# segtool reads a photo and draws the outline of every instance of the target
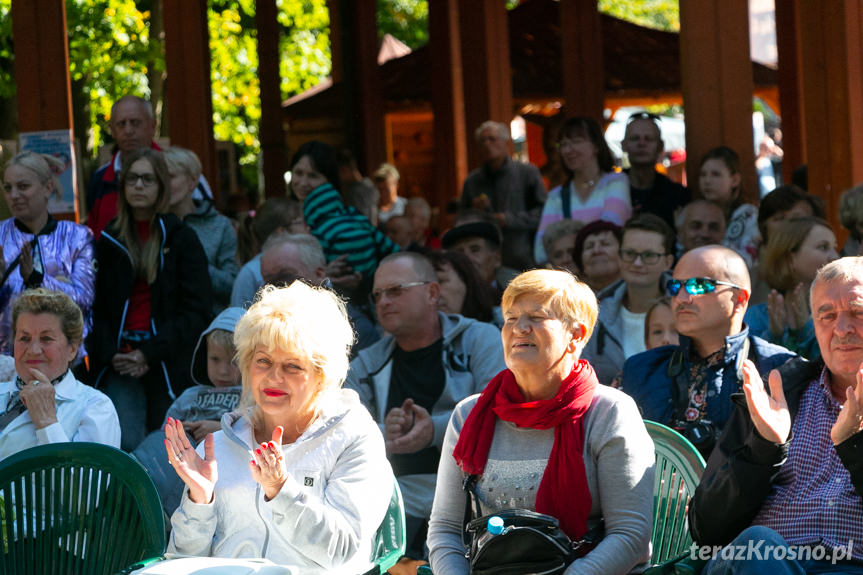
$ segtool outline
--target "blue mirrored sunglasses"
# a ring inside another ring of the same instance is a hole
[[[701,295],[714,292],[717,285],[727,286],[745,291],[745,289],[738,285],[709,278],[699,277],[694,277],[683,280],[677,279],[672,279],[668,280],[666,287],[668,295],[672,297],[676,296],[680,291],[682,286],[689,295]]]

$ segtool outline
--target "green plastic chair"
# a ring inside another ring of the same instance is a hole
[[[0,536],[3,552],[0,558],[0,572],[9,575],[109,575],[147,557],[161,556],[166,549],[165,524],[157,490],[143,466],[121,450],[101,444],[78,442],[43,445],[25,450],[0,462],[0,491],[3,509]]]
[[[699,482],[705,467],[705,461],[695,447],[682,435],[670,428],[656,422],[644,420],[645,425],[654,443],[656,456],[654,495],[654,517],[651,564],[663,564],[678,558],[689,550],[692,540],[689,533],[687,513],[689,503]],[[659,573],[663,570],[648,570],[647,573]]]
[[[404,504],[398,483],[395,479],[393,492],[387,513],[376,534],[373,546],[373,553],[374,563],[378,568],[381,575],[385,573],[397,563],[400,558],[404,555],[406,547],[406,532]]]

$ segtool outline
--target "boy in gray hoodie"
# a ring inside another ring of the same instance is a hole
[[[222,311],[201,335],[194,351],[191,368],[192,379],[196,384],[183,392],[168,409],[163,427],[169,417],[182,421],[190,442],[195,443],[204,438],[207,434],[221,429],[220,421],[223,414],[234,410],[239,403],[242,389],[240,372],[234,362],[235,348],[233,342],[234,328],[245,310],[238,307],[229,307]],[[170,515],[179,504],[184,485],[165,458],[164,431],[160,429],[151,433],[132,453],[148,470],[159,492],[165,512]]]

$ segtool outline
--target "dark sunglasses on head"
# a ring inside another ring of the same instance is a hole
[[[677,279],[672,279],[668,280],[666,287],[668,295],[672,297],[677,296],[682,286],[689,295],[701,295],[715,292],[717,284],[747,291],[739,285],[709,278],[699,277],[694,277],[683,280]]]
[[[658,125],[661,123],[661,118],[659,115],[645,111],[640,111],[634,113],[629,116],[627,120],[627,124],[628,124],[636,120],[643,119],[651,120]]]

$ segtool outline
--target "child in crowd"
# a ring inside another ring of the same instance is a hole
[[[645,331],[644,335],[645,341],[645,345],[647,350],[666,345],[679,345],[679,339],[678,332],[676,328],[673,315],[668,298],[662,298],[657,300],[649,307],[645,317]]]
[[[187,389],[173,402],[166,414],[166,422],[168,417],[182,421],[186,432],[191,442],[198,443],[208,434],[221,429],[220,421],[223,414],[233,411],[239,403],[242,388],[241,375],[233,360],[236,352],[233,341],[234,328],[245,310],[237,307],[229,307],[220,313],[201,335],[194,352],[191,370],[193,379],[197,385]],[[133,451],[133,455],[147,468],[158,489],[165,511],[169,516],[179,504],[183,488],[182,482],[166,460],[164,444],[165,437],[163,428],[153,432]]]

